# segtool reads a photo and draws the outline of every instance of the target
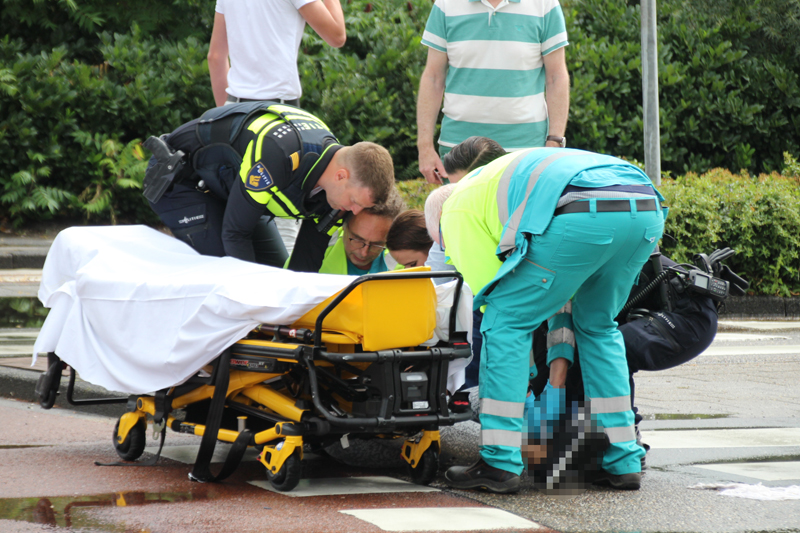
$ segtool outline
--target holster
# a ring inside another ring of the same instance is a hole
[[[173,151],[165,141],[159,137],[151,136],[143,143],[144,147],[151,151],[156,163],[148,166],[143,183],[143,196],[152,203],[157,203],[166,191],[176,182],[175,178],[182,169],[185,163],[185,154],[180,150]]]

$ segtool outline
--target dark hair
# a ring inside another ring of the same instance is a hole
[[[457,145],[448,153],[444,157],[443,163],[446,172],[449,174],[460,170],[468,173],[474,169],[485,165],[506,154],[506,151],[495,141],[487,137],[471,136]]]
[[[412,250],[427,253],[432,245],[433,241],[428,233],[426,226],[424,213],[419,210],[414,209],[405,211],[396,217],[389,230],[386,240],[386,247],[390,250]]]

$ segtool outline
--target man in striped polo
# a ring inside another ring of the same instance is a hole
[[[481,328],[483,339],[479,377],[481,438],[480,460],[475,465],[451,467],[445,475],[449,485],[456,488],[482,488],[501,493],[518,491],[522,469],[523,415],[529,380],[537,370],[528,366],[533,331],[551,316],[550,329],[561,329],[567,325],[554,322],[569,317],[581,355],[585,393],[611,444],[603,455],[602,472],[595,481],[603,481],[618,489],[639,489],[643,449],[636,442],[624,342],[614,319],[618,315],[641,268],[663,234],[664,215],[660,206],[661,197],[645,174],[635,166],[613,157],[572,149],[538,148],[508,154],[470,173],[452,187],[438,189],[433,195],[449,193],[439,217],[425,217],[432,240],[444,245],[447,254],[475,294],[474,307],[486,306]],[[573,350],[565,349],[548,352],[550,386],[562,389]],[[572,316],[560,313],[571,300]]]
[[[507,151],[540,146],[558,147],[567,144],[564,138],[569,106],[569,77],[565,60],[565,48],[568,44],[563,13],[557,0],[435,0],[421,43],[429,47],[426,66],[420,81],[417,112],[419,164],[421,172],[429,183],[440,183],[447,175],[441,159],[451,148],[471,136],[483,136],[495,140]],[[434,133],[440,107],[444,113],[439,140],[439,152],[434,145]]]

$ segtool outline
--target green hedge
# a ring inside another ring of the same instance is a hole
[[[726,170],[716,169],[700,176],[689,174],[675,180],[664,180],[660,189],[671,209],[664,231],[675,239],[663,239],[663,248],[666,254],[677,261],[691,262],[691,254],[701,252],[710,253],[714,248],[731,247],[739,252],[727,262],[735,272],[743,273],[751,284],[751,294],[787,296],[800,294],[800,173],[787,177],[775,173],[753,177],[746,174],[735,175]]]

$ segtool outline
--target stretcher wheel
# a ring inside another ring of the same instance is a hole
[[[432,448],[430,448],[422,454],[419,464],[415,468],[408,464],[408,473],[413,483],[421,485],[428,485],[434,480],[437,474],[439,465],[439,453]]]
[[[302,472],[302,467],[299,452],[295,451],[292,455],[288,457],[278,472],[274,474],[267,470],[267,477],[273,487],[278,491],[287,492],[293,490],[298,484],[301,478]]]
[[[146,441],[146,423],[144,418],[141,418],[128,433],[126,438],[121,444],[117,441],[119,425],[119,419],[115,425],[113,435],[113,441],[115,450],[120,458],[127,461],[134,461],[140,457],[144,452]]]

